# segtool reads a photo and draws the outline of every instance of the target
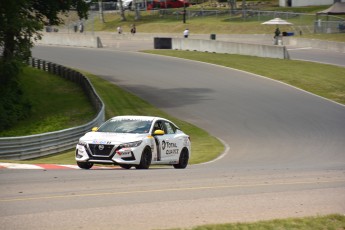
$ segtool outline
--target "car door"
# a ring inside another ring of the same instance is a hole
[[[160,148],[161,160],[167,163],[176,163],[178,160],[179,156],[182,146],[182,138],[177,134],[176,133],[177,128],[171,123],[167,121],[162,121],[163,126],[165,134],[160,137]]]

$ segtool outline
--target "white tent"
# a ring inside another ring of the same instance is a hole
[[[287,21],[280,18],[275,18],[273,19],[272,19],[268,21],[262,23],[262,24],[267,25],[292,25],[292,23],[288,22]]]

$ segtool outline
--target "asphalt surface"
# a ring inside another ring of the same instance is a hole
[[[33,170],[0,170],[1,185],[0,200],[0,229],[29,229],[33,228],[46,229],[157,229],[177,227],[188,227],[200,224],[258,220],[345,212],[345,107],[295,88],[253,74],[208,64],[172,58],[125,51],[127,42],[123,42],[115,49],[85,49],[61,47],[36,47],[33,51],[33,56],[94,73],[132,92],[172,115],[202,127],[223,141],[227,148],[221,159],[206,164],[189,166],[186,170],[177,170],[165,167],[148,170]],[[320,52],[316,50],[300,50],[291,55],[305,60],[304,52]],[[128,51],[149,47],[143,43],[139,44],[130,43]],[[325,54],[323,62],[333,62]]]
[[[313,49],[309,47],[300,48],[292,47],[287,47],[291,59],[296,60],[303,60],[322,63],[327,64],[337,65],[338,66],[345,67],[345,53],[331,51],[318,49]]]

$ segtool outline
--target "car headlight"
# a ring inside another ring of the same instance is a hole
[[[80,141],[79,139],[78,145],[85,146],[83,147],[87,146],[87,143],[83,141]]]
[[[142,140],[133,142],[125,143],[124,143],[119,146],[122,148],[128,148],[135,147],[139,146],[142,142]]]

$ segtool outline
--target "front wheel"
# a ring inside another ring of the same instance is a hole
[[[84,169],[90,169],[93,165],[93,163],[87,162],[77,162],[77,166],[78,164],[79,168]]]
[[[130,169],[132,166],[133,165],[121,164],[119,166],[124,169]]]
[[[148,169],[151,163],[152,157],[152,153],[150,148],[148,147],[146,147],[143,151],[141,157],[140,164],[136,166],[136,169]]]
[[[179,159],[179,163],[177,164],[173,164],[174,168],[178,169],[182,169],[186,168],[188,164],[189,158],[188,150],[185,148],[181,151]]]

